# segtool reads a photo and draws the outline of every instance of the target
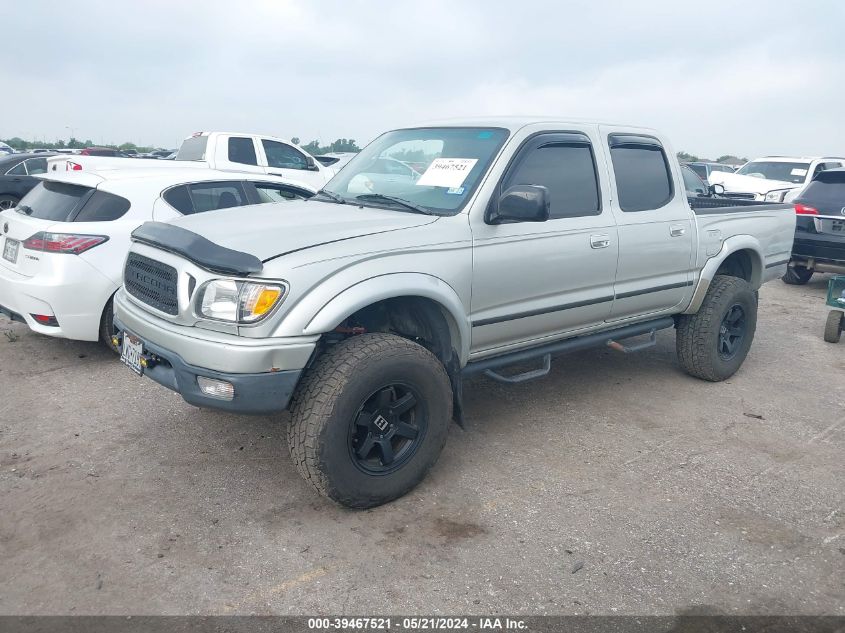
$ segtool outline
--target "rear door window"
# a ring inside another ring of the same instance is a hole
[[[93,192],[92,188],[61,182],[43,181],[25,195],[18,205],[17,210],[34,218],[60,222],[69,221],[76,210],[87,198]]]
[[[190,194],[188,185],[181,185],[167,190],[163,195],[164,200],[172,207],[183,214],[190,214],[194,212],[193,205]]]
[[[210,182],[196,183],[189,186],[190,195],[193,205],[193,213],[199,213],[214,210],[249,205],[241,182]]]
[[[706,179],[708,175],[707,168],[705,165],[699,165],[691,164],[687,166],[694,171],[701,179]]]
[[[250,165],[258,165],[254,144],[252,138],[238,137],[230,137],[228,141],[228,160],[231,162]]]
[[[130,207],[130,201],[117,195],[103,191],[95,191],[73,219],[77,222],[113,221],[126,214]]]
[[[659,209],[664,206],[673,198],[674,192],[669,165],[662,147],[653,138],[628,135],[610,135],[610,151],[616,182],[619,205],[623,212],[636,212]]]

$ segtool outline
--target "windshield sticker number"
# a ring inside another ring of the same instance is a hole
[[[479,159],[447,158],[436,158],[429,166],[423,175],[416,181],[416,185],[421,186],[428,186],[443,187],[455,189],[460,188],[476,163]]]
[[[808,171],[807,169],[798,168],[794,168],[790,171],[792,176],[797,176],[802,177],[806,176]]]

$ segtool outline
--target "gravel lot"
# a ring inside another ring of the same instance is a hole
[[[693,611],[735,614],[845,614],[845,346],[823,343],[825,276],[817,276],[807,287],[789,287],[778,281],[763,287],[756,340],[744,367],[728,382],[713,385],[685,376],[676,365],[672,331],[662,332],[657,347],[631,357],[600,349],[557,359],[550,378],[518,386],[502,386],[480,377],[467,385],[467,429],[455,426],[439,463],[423,485],[403,499],[372,511],[349,511],[315,495],[290,465],[283,433],[286,416],[248,418],[198,410],[151,381],[137,378],[100,345],[47,339],[0,318],[0,614],[297,614],[344,613],[673,614]]]

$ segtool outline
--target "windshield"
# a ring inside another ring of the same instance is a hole
[[[18,211],[35,218],[60,222],[67,221],[75,210],[84,196],[93,190],[90,188],[61,182],[47,181],[42,181],[21,199],[17,207]]]
[[[205,160],[205,156],[208,136],[196,136],[185,139],[176,154],[175,159],[181,161],[200,161]]]
[[[458,212],[472,194],[509,134],[506,130],[497,128],[419,128],[391,131],[379,137],[360,152],[326,185],[324,189],[348,202],[393,208],[405,211],[414,206],[436,213],[451,214]],[[400,199],[403,203],[394,203],[384,197]]]
[[[809,162],[793,162],[753,161],[740,168],[736,173],[742,175],[764,179],[781,181],[799,184],[804,182],[810,166]]]

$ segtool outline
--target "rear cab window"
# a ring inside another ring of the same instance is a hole
[[[250,165],[258,165],[255,147],[252,139],[247,137],[231,137],[228,141],[228,160],[231,162]]]
[[[175,160],[188,161],[205,161],[208,136],[200,135],[202,136],[195,136],[185,139],[182,144],[176,155]]]
[[[610,152],[615,178],[619,205],[623,212],[637,212],[660,209],[674,198],[674,188],[670,167],[663,148],[659,142],[652,137],[626,134],[611,134],[609,138]]]

